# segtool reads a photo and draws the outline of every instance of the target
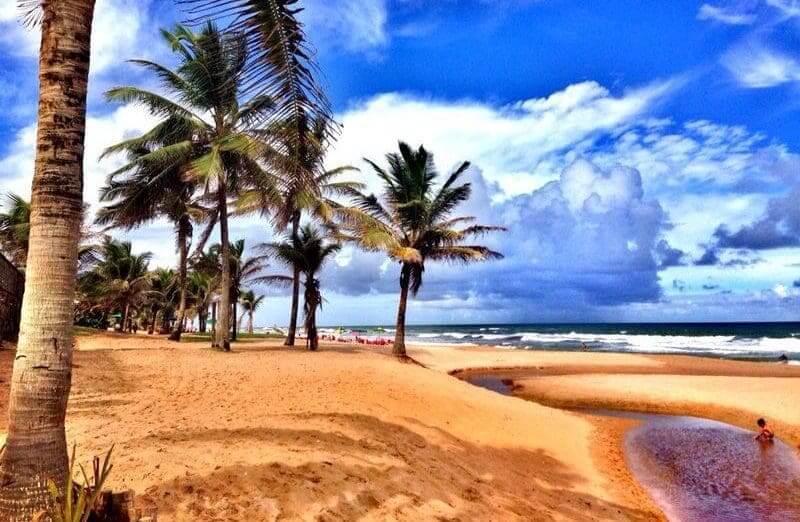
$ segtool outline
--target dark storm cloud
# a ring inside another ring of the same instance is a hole
[[[755,250],[765,250],[786,247],[800,246],[800,200],[800,185],[793,188],[787,195],[770,199],[765,212],[759,219],[732,232],[726,225],[720,225],[712,235],[716,245],[721,248],[731,248]]]

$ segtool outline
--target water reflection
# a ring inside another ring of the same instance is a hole
[[[779,521],[800,520],[800,461],[794,449],[781,442],[759,443],[753,440],[753,433],[730,425],[710,420],[687,417],[654,416],[641,426],[631,431],[626,440],[626,451],[631,469],[636,477],[649,491],[671,520],[684,521]]]

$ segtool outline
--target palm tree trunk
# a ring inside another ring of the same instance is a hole
[[[217,322],[216,317],[217,303],[212,301],[211,310],[211,336],[214,343],[216,342],[215,338],[216,334],[216,328]]]
[[[200,310],[199,319],[198,329],[200,333],[205,333],[207,328],[207,324],[208,310],[207,306],[202,306]]]
[[[295,265],[293,275],[292,298],[290,317],[290,321],[286,340],[284,344],[287,346],[294,346],[295,342],[296,331],[299,306],[300,276],[300,270]],[[300,212],[296,211],[293,215],[292,220],[292,238],[297,237],[300,221]]]
[[[219,315],[215,341],[211,346],[221,348],[225,351],[230,351],[230,338],[231,290],[230,247],[228,235],[228,220],[226,186],[224,177],[220,176],[218,191],[218,196],[221,249],[221,266],[220,299],[218,310]]]
[[[184,328],[183,324],[186,312],[187,268],[187,240],[190,224],[188,216],[184,215],[179,219],[177,235],[179,254],[179,265],[178,269],[180,298],[177,318],[175,326],[169,338],[170,340],[179,341]]]
[[[122,327],[122,332],[124,333],[129,331],[130,330],[129,319],[129,305],[127,302],[124,309],[124,313]]]
[[[400,283],[400,290],[401,288],[396,325],[396,333],[393,348],[393,354],[402,357],[406,356],[405,339],[406,312],[409,289],[410,277],[411,270],[409,265],[404,264],[401,270]]]
[[[39,103],[35,171],[32,185],[31,222],[20,333],[11,382],[7,439],[0,458],[0,519],[9,521],[30,520],[33,515],[52,502],[45,483],[49,479],[62,486],[68,467],[67,449],[64,424],[71,383],[75,283],[78,263],[77,255],[82,215],[83,161],[87,86],[89,67],[91,28],[95,0],[61,0],[42,3],[43,15],[41,45],[39,59]]]
[[[254,313],[252,307],[249,311],[249,317],[248,332],[251,336],[253,333],[253,315]]]
[[[236,342],[238,333],[238,321],[237,323],[238,315],[238,298],[234,297],[232,299],[233,302],[232,307],[233,311],[232,312],[232,333],[231,340]]]

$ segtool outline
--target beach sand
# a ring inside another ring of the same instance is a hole
[[[679,357],[546,352],[454,347],[413,347],[408,353],[421,364],[401,363],[379,349],[325,344],[319,353],[282,347],[278,341],[238,343],[230,354],[208,350],[205,343],[172,343],[156,337],[100,334],[78,338],[73,387],[67,419],[68,439],[77,443],[83,462],[115,445],[110,488],[136,490],[142,504],[157,506],[160,520],[658,520],[664,517],[628,474],[620,444],[629,422],[573,413],[481,389],[450,376],[453,371],[474,368],[528,368],[515,374],[517,394],[556,406],[629,408],[706,416],[747,426],[756,415],[768,416],[779,434],[798,444],[800,420],[788,403],[800,390],[800,368]],[[0,432],[5,429],[8,386],[13,352],[0,350]]]

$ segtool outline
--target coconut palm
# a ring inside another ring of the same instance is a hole
[[[293,234],[281,242],[264,243],[258,248],[266,254],[278,260],[288,267],[299,268],[304,278],[304,308],[305,326],[307,337],[307,345],[310,350],[316,350],[318,346],[318,338],[316,324],[316,311],[321,307],[322,299],[319,280],[316,276],[328,258],[340,250],[340,244],[331,241],[317,228],[310,224],[305,224],[300,230],[298,234]],[[260,282],[264,280],[255,279]]]
[[[24,268],[27,255],[30,226],[30,203],[20,196],[9,192],[6,196],[6,212],[0,214],[0,250],[5,253],[11,262],[19,268]]]
[[[253,320],[254,314],[263,301],[265,297],[264,295],[256,296],[252,290],[248,290],[242,293],[239,300],[245,313],[247,313],[248,319],[248,333],[252,335],[253,333]]]
[[[22,328],[11,385],[7,439],[0,460],[0,520],[28,520],[49,504],[51,496],[45,484],[49,478],[58,481],[67,473],[68,461],[64,424],[72,367],[72,324],[82,202],[86,102],[90,55],[91,28],[96,0],[19,0],[26,25],[42,27],[39,57],[39,99],[35,169],[32,190],[29,254],[26,265],[26,286],[21,317]],[[330,115],[330,106],[313,78],[314,68],[293,0],[275,0],[268,2],[242,2],[238,0],[181,0],[202,16],[221,16],[234,21],[232,28],[246,34],[251,60],[246,69],[252,92],[272,99],[275,108],[272,117],[293,122],[286,134],[300,143],[306,140],[305,123],[319,115]],[[300,178],[305,174],[299,164],[295,171]]]
[[[193,270],[188,277],[188,289],[189,297],[198,319],[198,325],[199,331],[205,333],[206,329],[209,310],[211,306],[214,295],[214,291],[217,286],[213,275],[207,272],[197,270]]]
[[[230,266],[231,280],[230,293],[233,307],[232,336],[232,340],[236,340],[238,331],[237,325],[238,303],[244,286],[258,278],[257,275],[268,267],[267,261],[264,256],[249,257],[245,257],[245,242],[242,238],[229,246],[230,258]],[[219,259],[222,259],[220,245],[213,245],[210,250],[214,254],[218,255]]]
[[[140,226],[160,217],[168,218],[173,224],[177,240],[178,260],[178,282],[179,302],[177,316],[170,340],[180,341],[187,304],[187,269],[189,244],[193,231],[193,221],[203,220],[208,210],[200,204],[196,195],[196,184],[184,174],[183,165],[177,165],[164,169],[147,162],[143,163],[137,161],[140,157],[154,152],[160,147],[165,147],[171,144],[154,141],[149,144],[139,144],[138,149],[135,141],[126,145],[130,162],[109,177],[105,186],[100,189],[100,200],[108,204],[97,211],[96,220],[97,224],[129,230]],[[170,140],[183,138],[177,134],[170,136]],[[119,144],[109,150],[119,150]]]
[[[150,313],[147,322],[148,334],[153,334],[156,330],[156,326],[160,315],[162,323],[166,323],[169,317],[175,299],[176,293],[180,294],[180,290],[175,283],[179,282],[173,269],[158,268],[152,273],[150,289],[146,297],[146,307]]]
[[[239,213],[259,212],[263,215],[272,215],[277,229],[282,230],[289,226],[292,235],[297,235],[302,215],[305,212],[325,223],[331,222],[333,212],[339,205],[334,198],[345,195],[352,190],[362,190],[366,187],[360,182],[338,180],[339,176],[347,172],[359,170],[351,166],[343,166],[327,170],[323,166],[326,152],[330,144],[330,132],[326,127],[328,120],[320,118],[314,121],[308,128],[309,141],[315,145],[295,152],[291,142],[284,147],[293,157],[300,158],[307,171],[311,173],[312,183],[308,184],[304,179],[289,175],[283,177],[280,198],[275,202],[271,194],[260,191],[246,191],[239,199],[237,206]],[[289,326],[285,345],[293,347],[295,339],[299,304],[300,275],[302,270],[294,266]],[[285,161],[270,161],[276,172],[285,172]]]
[[[67,474],[68,462],[64,423],[72,369],[72,327],[82,208],[84,138],[91,27],[95,0],[25,1],[23,6],[32,8],[32,15],[25,17],[32,25],[41,21],[42,32],[39,59],[39,95],[36,151],[30,212],[30,230],[20,334],[10,391],[8,433],[0,461],[0,520],[29,520],[51,498],[44,483],[49,477],[58,481]]]
[[[435,168],[432,155],[421,146],[415,151],[405,143],[399,142],[399,153],[387,153],[388,170],[367,159],[384,186],[383,199],[352,190],[353,206],[340,210],[343,237],[353,241],[366,251],[381,251],[387,253],[390,259],[400,264],[400,295],[393,352],[399,356],[405,356],[405,326],[408,294],[416,295],[422,284],[426,261],[441,261],[465,263],[500,258],[501,254],[481,245],[465,244],[467,239],[504,229],[500,227],[474,224],[474,218],[467,216],[451,218],[451,214],[459,204],[469,199],[472,190],[469,183],[457,184],[470,165],[466,161],[452,172],[438,189],[434,184],[439,176]]]
[[[158,75],[164,88],[175,101],[136,87],[118,87],[107,92],[106,97],[112,101],[141,104],[162,121],[143,135],[110,147],[106,152],[135,151],[135,157],[125,166],[111,175],[132,171],[142,171],[164,177],[168,171],[175,171],[175,177],[203,185],[204,195],[215,203],[214,213],[220,229],[221,254],[224,259],[230,256],[228,234],[228,202],[244,187],[267,194],[276,192],[273,178],[261,166],[260,159],[270,147],[264,141],[265,131],[257,126],[273,110],[273,102],[268,96],[256,96],[243,103],[238,99],[243,89],[245,67],[248,59],[245,34],[224,34],[208,22],[198,34],[181,25],[171,32],[162,30],[162,35],[178,56],[179,66],[174,71],[149,61],[138,60],[134,62]],[[236,300],[228,291],[220,291],[219,327],[213,345],[229,351],[230,304]],[[230,265],[223,263],[221,267],[220,289],[231,288]]]
[[[92,271],[86,275],[84,284],[88,283],[95,288],[96,298],[110,310],[117,310],[122,313],[122,331],[130,331],[132,327],[131,315],[140,305],[144,304],[151,287],[152,275],[147,269],[152,255],[149,251],[138,255],[133,253],[131,243],[112,240],[108,240],[103,246],[100,260]]]

